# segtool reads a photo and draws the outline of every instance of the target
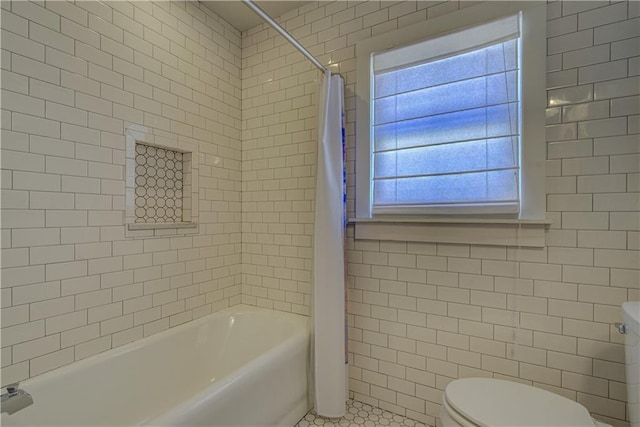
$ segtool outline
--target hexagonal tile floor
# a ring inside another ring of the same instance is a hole
[[[318,416],[311,411],[302,419],[297,423],[295,427],[312,427],[316,426],[331,427],[377,427],[381,426],[390,427],[427,427],[423,423],[386,411],[376,407],[356,401],[350,400],[347,401],[347,412],[344,417],[338,418],[326,418]]]

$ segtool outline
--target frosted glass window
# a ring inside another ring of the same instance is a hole
[[[409,213],[413,211],[467,213],[477,212],[514,213],[519,211],[520,149],[520,63],[519,59],[520,23],[519,16],[512,16],[501,20],[389,51],[372,54],[372,175],[373,213]]]

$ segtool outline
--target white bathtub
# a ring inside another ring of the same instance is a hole
[[[128,345],[98,355],[21,383],[20,387],[33,396],[34,404],[10,416],[2,413],[1,426],[130,426],[134,425],[215,426],[293,426],[310,408],[307,396],[307,367],[309,335],[306,317],[241,305],[219,312]]]

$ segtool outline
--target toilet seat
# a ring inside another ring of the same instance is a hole
[[[473,425],[481,427],[510,426],[595,426],[594,422],[586,408],[578,403],[551,392],[530,386],[514,382],[496,379],[484,378],[466,378],[453,381],[447,387],[444,394],[444,408],[452,418],[461,425]]]

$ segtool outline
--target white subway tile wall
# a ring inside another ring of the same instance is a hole
[[[241,142],[241,34],[199,2],[48,2],[2,1],[2,385],[39,374],[144,337],[240,302],[241,256]],[[175,230],[163,230],[163,237],[125,237],[125,128],[133,124],[158,136],[198,147],[199,188],[199,233],[180,237]]]
[[[547,246],[538,250],[493,246],[355,240],[349,227],[348,252],[348,307],[351,396],[358,400],[435,426],[444,388],[452,379],[471,376],[505,378],[539,386],[583,403],[597,417],[618,426],[628,425],[625,403],[623,338],[610,324],[621,320],[620,303],[640,297],[640,206],[638,176],[640,165],[640,138],[638,134],[640,29],[638,2],[557,1],[548,3],[547,209],[553,222],[547,233]],[[298,313],[309,313],[316,154],[316,108],[319,71],[265,23],[242,34],[242,302]],[[465,1],[345,2],[314,2],[284,15],[277,20],[325,65],[345,77],[348,192],[348,216],[354,216],[355,174],[355,42],[477,4]]]
[[[313,207],[315,185],[317,70],[266,24],[241,34],[198,2],[2,2],[2,384],[34,376],[141,338],[238,302],[308,314],[311,290]],[[640,297],[640,182],[638,2],[570,2],[548,3],[548,112],[547,209],[554,222],[547,233],[547,248],[532,250],[493,246],[355,240],[349,228],[348,299],[352,398],[434,425],[445,385],[455,377],[492,376],[531,383],[579,401],[601,418],[616,425],[626,425],[622,338],[610,324],[621,319],[619,303]],[[154,133],[198,145],[199,234],[183,236],[169,230],[164,237],[125,237],[125,127],[130,124],[146,126]],[[355,140],[355,42],[470,6],[477,2],[313,2],[282,17],[278,21],[326,65],[346,78],[348,210],[353,217]]]

